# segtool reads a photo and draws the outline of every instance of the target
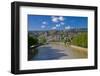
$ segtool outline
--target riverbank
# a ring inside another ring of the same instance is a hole
[[[61,42],[50,42],[51,44],[62,45],[66,47],[70,47],[78,50],[83,50],[81,51],[87,52],[87,48],[85,48],[78,46],[72,45],[68,46]]]
[[[73,45],[72,45],[69,47],[79,50],[83,50],[81,51],[87,52],[88,49],[86,48],[81,47]]]
[[[70,45],[71,49],[74,51],[73,55],[81,58],[87,58],[88,56],[88,48],[85,48],[73,45]]]
[[[75,56],[77,58],[87,58],[88,56],[88,48],[84,48],[79,46],[73,45],[71,45],[67,46],[63,44],[65,43],[59,42],[51,42],[51,44],[56,45],[54,44],[59,45],[65,47],[69,49],[70,49],[71,55],[72,53],[74,57]]]

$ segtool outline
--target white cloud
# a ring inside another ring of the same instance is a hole
[[[54,17],[51,17],[53,22],[58,22],[59,18],[58,20],[58,17],[52,16]]]
[[[43,21],[42,24],[47,24],[47,22]]]
[[[56,27],[60,27],[60,24],[56,24]]]
[[[61,22],[61,25],[64,25],[64,22]]]
[[[61,21],[64,21],[64,17],[60,16],[58,19]]]
[[[66,26],[65,29],[68,30],[72,28],[70,26]]]
[[[60,21],[64,21],[64,17],[62,16],[57,17],[53,16],[50,18],[52,18],[52,22],[56,22],[56,23]]]
[[[56,27],[52,27],[53,30],[57,28]]]
[[[45,25],[42,25],[41,28],[45,28]]]

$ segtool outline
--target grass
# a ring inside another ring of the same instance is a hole
[[[82,32],[84,33],[80,33],[74,37],[73,36],[72,43],[72,44],[78,46],[86,48],[88,47],[88,39],[87,32]]]

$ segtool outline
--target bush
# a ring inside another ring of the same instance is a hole
[[[30,46],[38,44],[38,39],[36,37],[28,36],[28,44],[29,48]]]
[[[87,44],[88,41],[87,32],[83,32],[85,33],[81,33],[77,35],[74,37],[73,36],[72,43],[74,45],[75,45],[87,48],[88,46],[88,42]]]
[[[41,35],[42,36],[39,36],[38,40],[39,38],[39,43],[42,44],[46,43],[47,41],[45,37],[45,36]]]

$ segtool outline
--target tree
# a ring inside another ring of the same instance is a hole
[[[30,46],[38,44],[38,39],[36,37],[28,36],[28,44],[29,48]]]
[[[41,44],[43,44],[47,42],[46,38],[44,38],[46,37],[42,35],[38,37],[40,45]]]
[[[64,39],[63,39],[65,46],[67,43],[68,47],[71,43],[71,38],[69,37],[64,37]]]

